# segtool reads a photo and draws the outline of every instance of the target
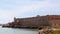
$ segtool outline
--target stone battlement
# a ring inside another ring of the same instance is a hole
[[[50,26],[56,28],[60,28],[60,15],[48,15],[46,16],[39,16],[26,18],[14,18],[14,21],[10,23],[10,26],[8,27],[18,27],[16,28],[22,27],[26,27],[35,28],[33,27],[38,28],[45,26]],[[6,25],[5,24],[5,26],[6,26]]]

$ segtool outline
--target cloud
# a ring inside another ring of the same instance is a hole
[[[0,0],[0,16],[1,22],[2,24],[4,20],[4,22],[11,21],[12,21],[13,17],[21,17],[34,16],[39,14],[40,15],[41,15],[53,14],[53,13],[55,14],[59,14],[60,8],[60,0]],[[53,12],[52,13],[52,11],[53,11]],[[55,11],[55,12],[54,13],[54,11]],[[58,11],[58,12],[57,13],[57,11]],[[51,13],[50,14],[50,12],[51,12]]]

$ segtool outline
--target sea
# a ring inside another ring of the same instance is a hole
[[[0,34],[38,34],[38,33],[37,29],[33,29],[23,28],[4,28],[0,26]]]

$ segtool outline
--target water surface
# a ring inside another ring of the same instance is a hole
[[[0,27],[0,34],[38,34],[37,30],[35,29],[28,29],[18,28],[20,29],[16,28],[4,28]]]

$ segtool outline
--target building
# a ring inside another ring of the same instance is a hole
[[[26,18],[14,18],[14,22],[13,22],[9,25],[12,27],[18,27],[16,28],[22,27],[27,28],[25,27],[32,28],[38,28],[46,26],[50,26],[54,28],[60,28],[60,15],[48,15],[44,16],[39,16]]]
[[[53,28],[60,28],[60,15],[51,15],[49,16],[48,17],[48,23],[50,23]]]

